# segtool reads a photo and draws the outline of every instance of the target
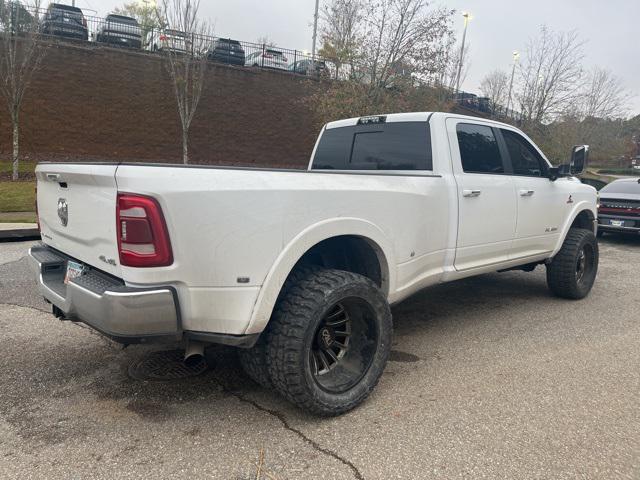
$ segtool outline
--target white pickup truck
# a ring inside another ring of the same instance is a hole
[[[38,213],[43,243],[29,251],[42,293],[57,317],[85,323],[121,343],[184,341],[188,351],[197,352],[207,343],[239,346],[241,361],[249,376],[263,385],[273,387],[292,402],[319,415],[334,415],[347,411],[363,401],[376,384],[386,364],[391,344],[392,320],[389,306],[430,285],[490,272],[546,266],[548,284],[553,294],[570,299],[584,298],[593,286],[598,266],[596,191],[573,177],[585,167],[587,146],[574,147],[571,163],[554,168],[539,149],[517,128],[492,121],[444,113],[408,113],[348,119],[329,123],[321,131],[307,171],[154,164],[42,163],[36,168]]]

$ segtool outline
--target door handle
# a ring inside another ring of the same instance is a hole
[[[531,196],[536,192],[533,190],[520,190],[519,192],[520,196],[525,197]]]
[[[46,176],[47,179],[51,181],[59,181],[60,177],[60,175],[56,173],[47,173]]]
[[[464,197],[477,197],[481,194],[481,190],[463,190],[462,194],[463,194]]]

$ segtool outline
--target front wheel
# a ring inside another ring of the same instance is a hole
[[[572,299],[581,299],[587,296],[594,284],[597,273],[599,258],[598,244],[595,235],[588,229],[570,229],[559,252],[547,266],[547,282],[550,289],[556,296]]]
[[[272,384],[282,395],[298,406],[315,414],[328,416],[341,414],[359,405],[375,387],[385,367],[391,347],[392,323],[390,309],[385,297],[377,286],[366,277],[349,272],[329,269],[313,269],[293,285],[279,302],[269,325],[266,342],[267,366]]]

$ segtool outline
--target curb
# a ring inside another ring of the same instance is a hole
[[[2,224],[0,224],[0,241],[9,240],[26,240],[37,239],[41,238],[39,230],[35,227],[28,226],[22,227],[3,229],[1,228]]]

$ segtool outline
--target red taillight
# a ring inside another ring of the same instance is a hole
[[[42,230],[41,229],[40,226],[38,210],[37,191],[37,184],[36,182],[35,189],[35,208],[36,220],[38,231]]]
[[[119,193],[117,203],[117,222],[118,244],[121,265],[133,267],[158,267],[171,265],[173,261],[172,251],[167,228],[160,205],[154,198],[140,195]]]

